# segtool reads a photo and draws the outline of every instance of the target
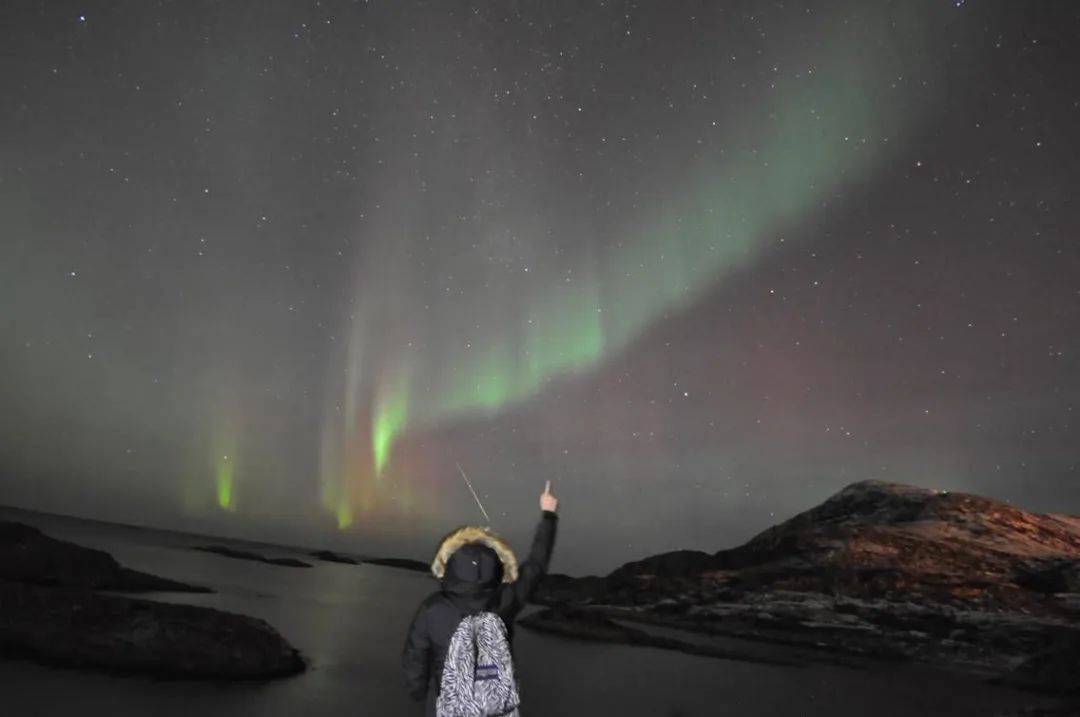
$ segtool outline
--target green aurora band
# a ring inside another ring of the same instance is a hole
[[[740,109],[738,129],[727,132],[725,150],[701,158],[697,168],[689,168],[682,193],[650,211],[653,218],[625,229],[620,240],[595,246],[571,266],[538,264],[527,286],[498,286],[454,305],[459,313],[493,315],[514,330],[477,336],[462,347],[460,339],[433,332],[422,341],[427,352],[441,357],[438,365],[427,367],[413,352],[397,351],[386,327],[394,322],[373,315],[375,305],[388,305],[387,297],[359,293],[345,364],[344,416],[339,407],[329,412],[323,438],[322,501],[343,529],[353,522],[357,482],[384,475],[393,462],[395,444],[405,431],[424,430],[468,414],[492,414],[537,395],[556,377],[593,369],[628,346],[659,320],[687,308],[729,276],[760,261],[778,242],[778,235],[795,229],[801,216],[859,182],[884,160],[927,99],[891,82],[900,74],[895,58],[875,57],[876,37],[855,44],[822,40],[815,55],[787,64],[805,69],[779,78],[761,106]],[[528,307],[518,313],[501,308],[508,294],[525,294]],[[348,447],[355,433],[369,431],[369,450]],[[408,280],[403,281],[401,320],[409,324]],[[382,361],[361,361],[380,351]],[[907,33],[917,43],[918,28]]]
[[[230,460],[228,455],[222,455],[217,461],[215,474],[216,476],[216,497],[218,506],[224,510],[231,511],[235,509],[234,496],[234,462]]]
[[[405,428],[408,403],[408,383],[403,381],[395,390],[388,392],[384,400],[379,401],[375,408],[372,429],[372,453],[376,475],[381,475],[390,457],[390,453],[394,438]]]

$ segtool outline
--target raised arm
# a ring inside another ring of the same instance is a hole
[[[544,491],[540,497],[541,519],[536,529],[528,557],[520,566],[518,578],[514,585],[514,592],[519,606],[528,601],[539,582],[547,572],[556,534],[558,500],[551,491],[551,481],[547,481]]]

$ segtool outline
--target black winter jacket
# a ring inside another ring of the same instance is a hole
[[[402,663],[407,686],[414,699],[426,701],[425,716],[434,717],[442,670],[451,636],[464,616],[486,611],[496,612],[507,626],[508,637],[512,642],[514,620],[547,570],[555,538],[557,519],[556,513],[544,511],[535,533],[528,558],[518,568],[512,552],[500,539],[480,528],[464,528],[450,534],[442,543],[432,570],[440,579],[440,589],[422,602],[410,626],[402,655]]]

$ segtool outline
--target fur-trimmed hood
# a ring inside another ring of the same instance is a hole
[[[509,545],[488,528],[475,526],[464,526],[448,534],[442,541],[431,565],[431,573],[438,579],[443,579],[447,564],[453,554],[461,547],[472,544],[484,546],[494,551],[502,565],[503,570],[502,583],[512,583],[517,579],[518,573],[517,559]]]

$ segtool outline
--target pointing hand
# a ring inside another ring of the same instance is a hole
[[[551,492],[551,482],[549,479],[546,483],[544,491],[540,496],[540,506],[542,511],[554,512],[557,510],[558,500]]]

